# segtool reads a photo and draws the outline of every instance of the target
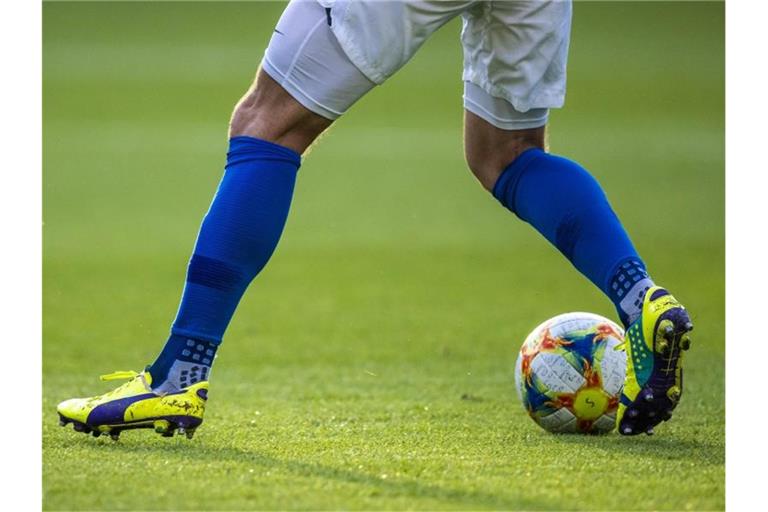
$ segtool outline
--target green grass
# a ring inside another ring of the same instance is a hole
[[[586,310],[613,316],[610,304],[534,231],[503,209],[470,177],[462,158],[459,23],[448,24],[399,75],[370,94],[333,128],[305,161],[285,235],[268,269],[257,278],[235,317],[214,370],[206,423],[192,442],[130,431],[117,443],[76,434],[56,426],[56,402],[109,389],[96,376],[117,369],[142,368],[158,351],[174,314],[194,236],[221,173],[229,111],[251,79],[281,8],[280,4],[132,3],[46,3],[44,9],[44,264],[43,507],[47,509],[720,509],[724,507],[724,56],[723,3],[577,3],[575,11],[567,107],[551,115],[551,149],[579,160],[600,179],[655,276],[689,306],[698,329],[686,368],[687,391],[674,419],[649,438],[554,436],[541,431],[522,411],[512,388],[515,353],[527,332],[543,319],[565,311]]]

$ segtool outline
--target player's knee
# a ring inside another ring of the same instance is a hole
[[[465,156],[466,162],[470,170],[486,190],[491,191],[495,183],[502,171],[504,165],[491,155],[481,155],[475,152],[466,151]]]
[[[235,105],[230,124],[230,136],[252,136],[273,142],[277,142],[290,128],[290,120],[271,114],[275,109],[273,105],[258,99],[258,93],[253,89]]]
[[[236,105],[230,123],[229,137],[242,136],[249,136],[265,140],[288,147],[301,154],[332,122],[315,114],[304,107],[268,76],[261,72],[256,83]]]
[[[295,131],[301,131],[303,125],[301,116],[277,102],[264,95],[256,88],[248,92],[235,106],[230,123],[230,137],[241,136],[249,136],[280,144],[286,138],[291,136]]]
[[[521,154],[529,148],[544,148],[545,138],[545,127],[519,130],[502,130],[468,112],[465,127],[465,157],[468,167],[487,191],[491,191],[502,172]]]
[[[259,125],[259,110],[254,106],[245,104],[246,98],[244,98],[235,105],[230,122],[229,132],[230,136],[237,136],[249,134],[255,131],[259,131],[262,129]]]
[[[524,151],[533,147],[538,147],[543,148],[543,144],[527,143],[500,151],[493,151],[492,149],[470,150],[469,147],[465,153],[465,159],[470,170],[486,190],[491,191],[502,172]]]

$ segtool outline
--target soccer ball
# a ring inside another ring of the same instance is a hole
[[[545,430],[555,433],[608,433],[614,428],[619,399],[623,387],[626,368],[626,352],[614,348],[623,342],[624,330],[606,318],[591,313],[575,312],[560,315],[546,321],[534,329],[527,337],[520,350],[515,369],[515,383],[521,402],[532,419]]]

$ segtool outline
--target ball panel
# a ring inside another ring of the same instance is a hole
[[[563,428],[568,428],[568,425],[573,425],[575,428],[576,418],[567,408],[562,408],[554,411],[554,412],[544,416],[532,416],[534,420],[545,430],[552,431]]]
[[[600,358],[599,365],[603,387],[608,394],[614,396],[618,396],[624,384],[626,368],[626,352],[614,349],[619,344],[619,340],[613,339],[609,339],[605,345],[605,349]]]
[[[595,325],[602,324],[608,324],[618,332],[623,334],[623,330],[618,325],[606,318],[592,313],[582,312],[572,312],[559,315],[541,324],[536,330],[548,325],[553,334],[559,336],[563,336],[567,333],[576,331],[587,330],[591,330]]]
[[[550,391],[556,393],[574,393],[585,384],[585,380],[579,372],[567,361],[560,354],[552,353],[541,353],[531,362],[531,369],[548,389]]]
[[[592,431],[596,433],[608,433],[614,429],[616,420],[615,413],[611,414],[605,414],[599,418],[593,423],[592,427]]]
[[[515,366],[515,370],[514,375],[516,392],[521,403],[525,403],[524,392],[522,380],[522,354],[519,354]]]
[[[530,415],[544,416],[550,414],[559,408],[554,403],[552,394],[537,374],[531,374],[529,378],[523,381],[522,387],[524,399],[523,405]]]

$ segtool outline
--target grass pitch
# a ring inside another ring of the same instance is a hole
[[[333,128],[303,163],[285,236],[267,270],[255,280],[232,324],[214,370],[206,422],[194,440],[164,439],[147,431],[126,432],[117,444],[57,427],[54,406],[60,399],[107,390],[97,375],[149,363],[163,342],[176,307],[194,237],[222,171],[228,113],[251,79],[282,7],[277,3],[46,3],[44,9],[44,292],[43,488],[45,509],[720,509],[724,508],[724,58],[723,3],[576,3],[567,106],[551,115],[550,149],[579,160],[601,180],[656,280],[671,289],[691,309],[697,329],[686,367],[686,392],[674,418],[650,438],[554,436],[541,431],[523,412],[512,387],[515,354],[527,332],[542,320],[564,311],[585,310],[613,316],[609,303],[534,231],[503,209],[470,177],[462,158],[459,23],[448,24],[399,75],[370,94]]]

